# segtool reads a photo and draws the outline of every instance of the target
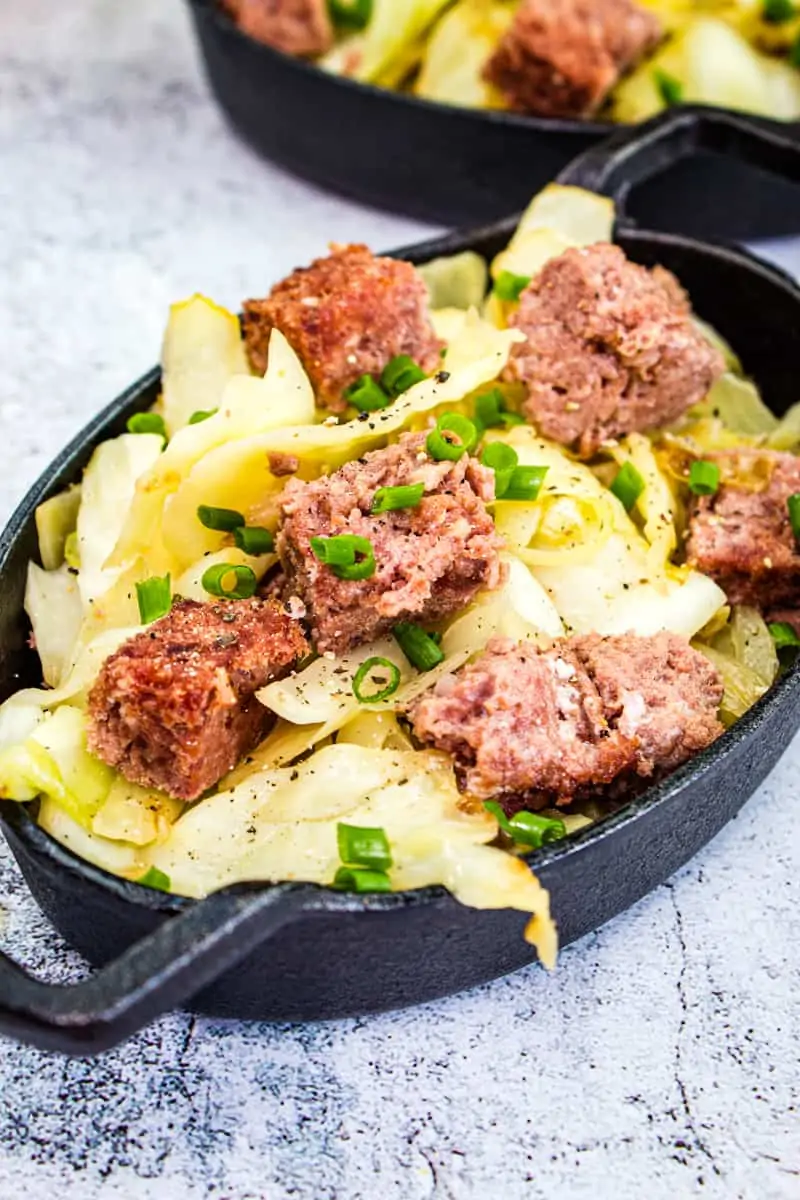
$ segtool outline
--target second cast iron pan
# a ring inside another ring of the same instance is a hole
[[[521,210],[528,200],[580,153],[621,127],[594,121],[546,119],[445,105],[347,80],[262,45],[240,31],[213,0],[188,0],[210,86],[232,125],[261,153],[303,178],[355,200],[448,227],[486,222]],[[706,239],[745,241],[800,232],[800,189],[760,168],[706,151],[692,160],[673,164],[666,175],[653,177],[632,197],[630,213],[643,227],[679,232]],[[764,121],[763,126],[800,139],[800,126]]]

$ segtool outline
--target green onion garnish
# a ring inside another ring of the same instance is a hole
[[[358,669],[353,679],[352,688],[354,694],[359,703],[366,704],[377,703],[389,698],[398,689],[401,679],[401,673],[399,667],[389,660],[378,656],[373,656],[366,660]],[[374,671],[381,672],[389,678],[387,683],[380,685],[380,679],[371,678],[370,682],[374,684],[376,688],[375,692],[367,693],[363,692],[361,686],[367,678]]]
[[[410,622],[400,622],[393,627],[393,634],[405,656],[414,667],[421,671],[428,671],[443,661],[445,656],[437,641],[418,626]]]
[[[171,585],[170,574],[163,577],[153,577],[136,583],[137,601],[142,624],[149,624],[169,613],[171,606]]]
[[[252,526],[240,526],[233,530],[234,541],[237,547],[248,555],[256,556],[271,553],[274,549],[274,537],[270,530],[262,527]]]
[[[684,88],[682,82],[672,75],[660,68],[654,68],[653,73],[653,78],[661,98],[668,107],[682,102],[684,94]]]
[[[371,509],[372,514],[418,507],[424,494],[424,483],[378,488],[375,493]]]
[[[516,413],[506,410],[504,397],[499,389],[493,389],[476,397],[475,402],[475,418],[478,425],[483,429],[501,426],[510,426],[524,423],[524,419]]]
[[[427,378],[426,374],[416,362],[408,355],[398,355],[390,360],[381,374],[380,381],[383,388],[392,396],[398,396],[416,384]]]
[[[696,460],[691,464],[689,476],[689,488],[695,495],[712,495],[718,490],[720,479],[720,469],[717,464],[706,460]]]
[[[796,493],[789,496],[787,503],[787,507],[792,529],[796,540],[800,541],[800,493]]]
[[[426,448],[431,457],[438,461],[456,461],[473,449],[477,443],[479,435],[475,424],[466,417],[458,413],[450,412],[439,417],[436,427],[427,437]]]
[[[171,891],[171,881],[169,876],[157,868],[152,866],[136,880],[138,884],[162,891],[167,892]]]
[[[333,887],[339,890],[358,893],[384,893],[392,890],[388,875],[383,872],[364,869],[342,867],[337,870],[333,883]]]
[[[245,519],[243,515],[235,510],[204,505],[200,505],[197,510],[197,516],[201,524],[211,530],[223,532],[230,532],[245,524]]]
[[[485,447],[481,457],[482,464],[494,471],[495,479],[495,496],[499,499],[505,495],[511,482],[514,471],[518,464],[518,455],[511,447],[499,442],[494,442]]]
[[[788,60],[791,65],[796,68],[800,68],[800,35],[797,37],[789,49],[788,56]]]
[[[344,398],[352,405],[360,411],[365,412],[377,411],[388,407],[391,403],[391,399],[372,376],[365,374],[344,391]]]
[[[521,294],[531,281],[531,276],[520,275],[503,269],[499,274],[494,283],[494,293],[499,299],[510,302],[515,302],[519,300]]]
[[[776,25],[783,24],[793,19],[798,12],[792,0],[763,0],[761,14],[763,20],[768,23]]]
[[[524,810],[518,812],[508,819],[500,804],[495,801],[485,801],[484,806],[496,819],[501,829],[516,842],[535,848],[566,837],[566,828],[562,820],[555,818],[546,818]]]
[[[237,565],[226,563],[219,563],[208,568],[204,573],[201,580],[202,586],[209,594],[222,598],[235,599],[246,599],[253,596],[257,587],[257,577],[250,567],[243,565]]]
[[[341,535],[311,537],[310,542],[311,548],[318,560],[329,567],[337,577],[349,580],[362,580],[370,577],[375,573],[376,567],[373,548],[369,539],[357,535],[343,534]]]
[[[627,511],[631,509],[645,488],[645,482],[641,474],[630,462],[626,462],[619,470],[610,486],[610,490],[620,501]]]
[[[214,408],[210,410],[198,410],[192,413],[187,424],[192,425],[200,423],[208,419],[217,413],[220,409]]]
[[[537,498],[549,468],[545,466],[516,466],[511,473],[510,478],[502,497],[505,500],[532,501]]]
[[[776,648],[795,647],[800,646],[800,638],[790,623],[782,622],[775,622],[768,625],[769,631]]]
[[[157,434],[167,439],[167,432],[163,417],[157,413],[146,412],[135,414],[128,419],[126,427],[129,433],[138,434],[147,434],[152,433]]]
[[[354,826],[343,823],[337,823],[337,845],[340,859],[345,865],[363,867],[385,872],[392,866],[392,856],[388,839],[383,829]]]
[[[328,10],[333,24],[342,29],[357,31],[363,30],[369,23],[373,10],[373,0],[328,0]]]

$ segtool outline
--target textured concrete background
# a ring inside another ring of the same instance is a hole
[[[650,1200],[695,1196],[774,1200],[800,1197],[800,1124],[798,1114],[800,852],[796,745],[746,810],[688,869],[612,925],[564,953],[555,977],[533,968],[472,993],[401,1014],[294,1029],[169,1017],[101,1061],[66,1061],[4,1043],[0,1044],[0,1200],[149,1198],[469,1200],[473,1197]],[[328,198],[260,163],[225,130],[200,78],[185,16],[177,0],[25,0],[0,0],[0,504],[2,519],[66,438],[156,357],[167,303],[199,288],[234,306],[334,240],[361,239],[381,249],[429,231]],[[52,979],[75,978],[83,969],[38,915],[7,856],[0,859],[3,946]],[[800,265],[800,243],[772,248],[789,267]]]

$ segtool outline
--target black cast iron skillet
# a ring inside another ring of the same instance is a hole
[[[244,1018],[303,1020],[335,1017],[408,1005],[464,989],[511,971],[534,957],[523,939],[524,915],[508,911],[476,911],[462,907],[441,888],[358,898],[309,884],[236,885],[198,902],[159,893],[105,873],[78,858],[39,828],[22,806],[0,801],[0,822],[35,899],[65,938],[101,969],[87,981],[67,988],[43,985],[0,954],[0,1031],[47,1048],[87,1055],[112,1045],[169,1008],[186,1002],[197,1012]],[[646,894],[695,854],[734,815],[779,758],[800,721],[800,670],[794,669],[711,748],[601,824],[532,855],[530,861],[551,896],[563,946],[599,926]],[[622,220],[617,239],[633,259],[648,265],[663,263],[686,285],[699,312],[732,342],[772,408],[780,413],[797,399],[797,363],[800,358],[800,291],[790,278],[738,250],[706,246],[679,236],[636,231]],[[6,693],[40,681],[38,661],[28,648],[22,604],[27,560],[36,556],[35,506],[79,476],[97,442],[122,431],[129,416],[155,401],[160,377],[155,369],[109,406],[66,448],[25,498],[0,539],[0,684]],[[683,110],[588,154],[565,173],[562,181],[595,187],[623,200],[628,183],[701,144],[740,154],[800,179],[800,147],[763,132],[743,118]],[[416,263],[469,248],[491,257],[504,246],[514,228],[512,220],[469,234],[458,234],[396,253]]]
[[[188,0],[211,88],[232,124],[257,150],[305,179],[363,202],[450,227],[492,220],[520,210],[529,199],[579,154],[620,127],[597,121],[541,118],[441,104],[347,80],[262,45],[240,31],[215,0]],[[707,152],[690,163],[674,164],[667,176],[644,183],[632,200],[632,212],[643,226],[701,237],[745,241],[800,232],[800,191],[762,169]],[[800,125],[763,121],[762,125],[798,137]]]

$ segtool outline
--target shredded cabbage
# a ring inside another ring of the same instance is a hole
[[[488,267],[483,257],[470,250],[458,254],[434,259],[418,268],[428,289],[431,310],[453,308],[466,311],[481,306],[488,286]]]
[[[44,569],[50,571],[59,568],[64,561],[65,544],[68,536],[75,531],[78,512],[81,500],[81,485],[76,485],[61,492],[39,505],[36,510],[35,517],[41,562]]]
[[[190,417],[197,411],[209,412],[219,407],[227,384],[233,376],[249,374],[238,317],[205,297],[198,294],[171,306],[162,348],[162,393],[161,408],[169,437],[188,424]]]
[[[416,95],[438,102],[484,108],[504,107],[502,97],[483,77],[483,67],[513,18],[514,5],[486,0],[462,0],[448,10],[435,27],[428,41],[414,88]]]
[[[58,687],[71,665],[82,622],[83,609],[76,579],[65,564],[55,570],[46,571],[31,562],[28,567],[24,606],[31,623],[35,647],[40,659],[44,681],[51,687]]]

